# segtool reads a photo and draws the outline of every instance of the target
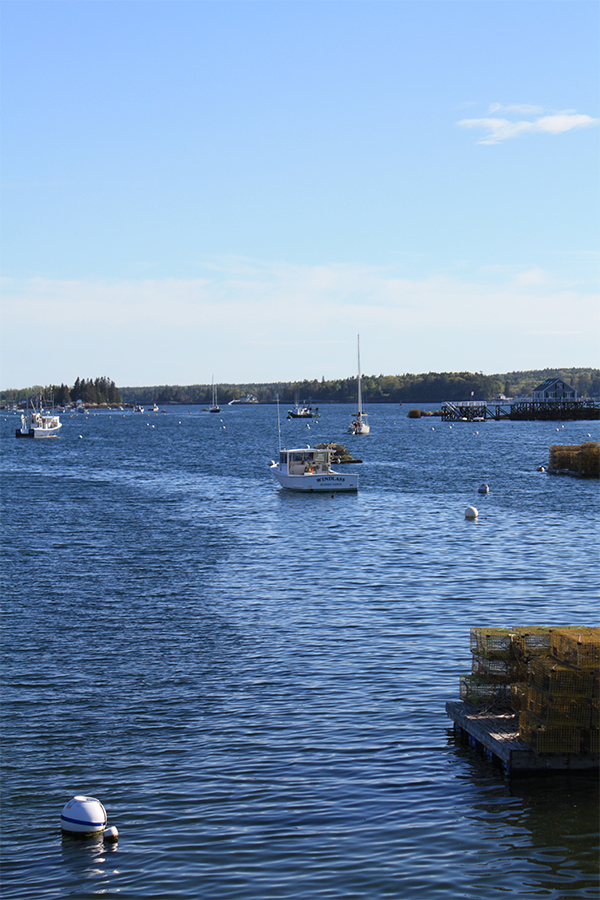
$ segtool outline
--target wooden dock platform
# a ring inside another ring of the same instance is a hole
[[[466,401],[446,402],[442,404],[441,413],[442,421],[463,421],[474,422],[492,420],[498,421],[505,420],[517,421],[522,420],[549,420],[554,421],[565,420],[600,420],[600,402],[593,400],[544,401],[487,402],[488,401]]]
[[[462,701],[448,701],[446,705],[446,713],[453,720],[455,731],[472,746],[498,761],[507,773],[512,775],[532,773],[576,771],[592,771],[600,767],[600,753],[538,753],[521,740],[518,734],[518,713],[495,714],[478,710]]]

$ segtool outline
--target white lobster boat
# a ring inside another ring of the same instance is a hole
[[[21,427],[16,429],[15,436],[18,438],[44,438],[57,437],[62,425],[59,416],[54,414],[44,413],[40,402],[39,408],[32,407],[27,414],[21,414]]]
[[[336,452],[332,449],[316,449],[308,447],[288,450],[281,449],[279,453],[279,462],[272,461],[270,465],[270,471],[282,487],[289,490],[305,492],[356,492],[358,488],[358,475],[350,474],[342,474],[331,469],[331,458]]]

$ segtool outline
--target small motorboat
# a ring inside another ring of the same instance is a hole
[[[320,449],[307,447],[288,450],[280,449],[279,456],[279,462],[272,461],[270,465],[270,471],[282,487],[289,490],[305,492],[356,492],[358,488],[358,475],[350,474],[344,474],[334,471],[331,467],[331,460],[337,451],[328,448]]]
[[[314,410],[311,406],[303,406],[297,403],[293,409],[288,410],[287,419],[297,418],[310,419],[320,418],[320,414],[317,406]]]

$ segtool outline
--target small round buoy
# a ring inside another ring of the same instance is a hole
[[[77,795],[63,807],[61,815],[61,827],[63,831],[79,835],[97,834],[104,831],[107,821],[106,811],[101,802],[96,798]]]
[[[118,840],[118,831],[116,827],[112,826],[113,827],[108,827],[103,830],[102,836],[105,841],[114,841]]]
[[[476,508],[472,506],[469,506],[465,511],[465,518],[468,519],[476,519],[478,516],[478,512]]]
[[[483,494],[485,494],[489,493],[489,486],[484,483],[480,485],[478,489],[478,493]]]
[[[538,467],[537,471],[541,472],[545,472],[545,467],[542,465]]]

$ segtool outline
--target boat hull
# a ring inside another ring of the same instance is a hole
[[[17,438],[38,439],[54,438],[59,436],[59,432],[62,427],[62,422],[59,425],[50,427],[32,427],[28,429],[16,428],[15,435]]]
[[[271,472],[282,488],[299,492],[358,492],[358,475],[336,473],[334,472],[318,474],[289,475],[280,471],[279,466],[271,466]]]

